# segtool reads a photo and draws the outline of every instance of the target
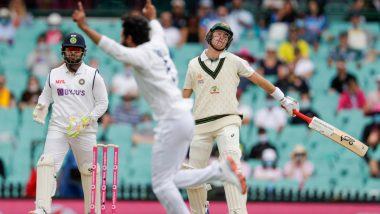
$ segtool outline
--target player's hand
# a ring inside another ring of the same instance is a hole
[[[86,22],[86,15],[82,4],[80,0],[78,3],[78,8],[74,10],[74,11],[72,15],[72,17],[73,21],[77,23],[78,27],[82,28],[83,27],[87,25]]]
[[[94,121],[90,116],[85,116],[81,118],[80,119],[75,117],[73,117],[69,118],[69,126],[67,130],[67,135],[70,137],[77,137],[82,131],[84,129],[91,125]]]
[[[294,116],[292,117],[296,116],[293,114],[293,110],[295,110],[299,111],[299,106],[298,102],[294,99],[288,96],[287,96],[280,100],[280,102],[281,106],[286,110],[289,115],[290,116]]]
[[[40,104],[37,104],[32,114],[33,118],[33,120],[37,122],[37,123],[44,124],[45,124],[45,119],[48,112],[48,110],[47,106],[39,103]]]
[[[144,7],[142,13],[143,11],[143,15],[149,20],[152,20],[157,18],[156,8],[155,7],[152,3],[151,0],[147,0],[147,1]]]

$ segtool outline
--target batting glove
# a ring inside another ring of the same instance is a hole
[[[292,117],[296,116],[293,114],[293,110],[297,110],[297,111],[299,110],[299,106],[298,102],[294,99],[288,96],[285,97],[280,100],[280,102],[281,106],[286,110],[289,116],[294,116]]]
[[[38,103],[34,109],[33,114],[32,112],[33,120],[36,121],[37,123],[44,124],[45,124],[45,119],[48,112],[48,110],[47,106],[42,104]]]
[[[75,117],[71,117],[69,120],[69,126],[67,130],[67,133],[69,137],[78,137],[82,130],[86,128],[93,123],[94,120],[89,116],[86,116],[79,119]]]

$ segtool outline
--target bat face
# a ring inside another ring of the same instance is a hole
[[[315,130],[319,132],[325,136],[329,138],[350,150],[360,156],[363,157],[366,153],[368,149],[368,146],[364,144],[348,134],[327,123],[326,122],[319,119],[320,118],[313,117],[312,121],[309,125],[310,128]]]
[[[336,128],[333,136],[329,137],[331,139],[345,147],[358,155],[362,157],[365,155],[368,149],[368,146],[344,132]]]

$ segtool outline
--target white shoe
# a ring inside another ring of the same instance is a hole
[[[234,185],[239,189],[242,194],[245,194],[247,189],[245,176],[238,172],[236,163],[235,162],[232,157],[228,156],[224,162],[223,161],[220,167],[221,169],[226,182],[230,183]]]
[[[47,214],[47,212],[46,212],[42,209],[38,208],[38,209],[31,211],[28,212],[28,214]]]
[[[205,214],[210,214],[209,207],[209,201],[206,201],[206,207]]]

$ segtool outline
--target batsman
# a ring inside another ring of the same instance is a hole
[[[238,165],[240,171],[240,159],[242,155],[239,144],[239,130],[241,125],[242,117],[238,111],[238,103],[236,95],[237,89],[241,76],[246,78],[263,89],[274,97],[291,116],[293,116],[293,110],[299,110],[299,105],[292,97],[286,97],[282,91],[257,73],[249,66],[248,62],[237,56],[227,51],[233,39],[233,33],[230,27],[224,23],[216,23],[209,31],[206,36],[207,47],[200,56],[196,57],[190,61],[183,90],[183,97],[188,98],[195,92],[195,103],[193,110],[196,125],[193,139],[190,145],[189,162],[189,167],[196,168],[202,168],[207,167],[214,141],[216,140],[220,156],[219,158],[223,160],[230,155]],[[238,214],[246,214],[247,210],[246,205],[247,195],[242,195],[237,188],[229,184],[225,184],[224,186],[229,213]],[[192,214],[205,214],[208,210],[207,194],[206,185],[203,185],[187,189]]]
[[[61,49],[64,62],[61,66],[51,70],[48,76],[42,93],[39,97],[38,102],[33,113],[33,120],[44,125],[50,104],[52,104],[52,115],[49,124],[43,153],[39,159],[37,165],[37,184],[35,206],[35,210],[28,212],[31,214],[52,214],[52,196],[54,196],[56,188],[56,174],[61,167],[65,156],[70,147],[75,157],[80,172],[85,202],[85,213],[89,213],[91,184],[92,179],[92,149],[96,142],[97,122],[98,118],[102,116],[108,107],[108,97],[104,81],[97,69],[86,65],[83,61],[86,51],[86,46],[85,41],[82,35],[75,33],[70,33],[64,37]],[[96,213],[100,213],[100,188],[97,188],[97,193]],[[97,182],[99,180],[99,169],[97,172]],[[96,184],[100,186],[99,182]]]

